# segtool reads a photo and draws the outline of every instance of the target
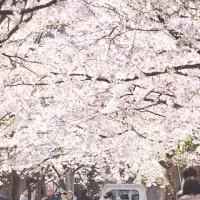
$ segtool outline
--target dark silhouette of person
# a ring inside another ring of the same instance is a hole
[[[79,196],[77,200],[90,200],[92,199],[88,196],[87,195],[87,190],[85,188],[81,193],[80,198]]]
[[[197,172],[195,168],[191,167],[188,167],[184,169],[182,174],[183,176],[184,181],[186,181],[187,178],[192,177],[197,178]],[[183,192],[183,190],[181,190],[176,194],[176,198],[178,199],[184,195]],[[199,186],[199,192],[200,190],[200,184]]]
[[[179,199],[182,200],[199,200],[200,198],[199,184],[198,180],[194,177],[188,177],[185,181],[184,185],[183,186],[183,196]]]

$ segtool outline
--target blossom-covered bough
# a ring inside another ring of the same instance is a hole
[[[199,108],[200,70],[200,6],[198,1],[159,1],[153,0],[145,1],[115,0],[89,1],[85,0],[51,1],[25,1],[1,1],[0,6],[1,27],[0,38],[0,76],[1,94],[0,98],[1,134],[2,147],[7,153],[2,153],[2,169],[14,168],[20,171],[27,169],[36,169],[36,166],[52,164],[59,171],[65,170],[66,163],[71,170],[78,169],[78,163],[86,167],[95,165],[100,169],[102,178],[108,177],[115,181],[125,181],[137,174],[150,173],[152,177],[161,176],[157,160],[164,155],[165,151],[175,147],[180,140],[195,131],[198,136],[200,112]],[[111,176],[105,173],[108,166],[111,171]],[[124,173],[118,173],[123,167]]]

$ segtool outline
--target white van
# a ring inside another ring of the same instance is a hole
[[[147,197],[145,187],[141,184],[105,184],[102,191],[102,195],[100,200],[105,200],[104,195],[105,197],[106,193],[110,191],[114,195],[114,199],[117,200],[147,200]]]

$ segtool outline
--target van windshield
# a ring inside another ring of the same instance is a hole
[[[139,192],[136,190],[111,190],[112,194],[114,195],[114,199],[117,200],[139,200]]]

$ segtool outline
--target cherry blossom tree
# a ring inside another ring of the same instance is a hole
[[[85,167],[96,165],[100,170],[101,178],[107,178],[113,181],[125,181],[138,174],[149,173],[154,177],[163,175],[157,160],[161,157],[170,149],[175,147],[186,136],[194,132],[198,136],[200,112],[199,108],[200,70],[200,41],[199,2],[194,0],[182,1],[158,1],[154,0],[144,1],[121,1],[107,0],[97,1],[77,0],[68,1],[40,1],[35,4],[30,1],[15,2],[5,1],[0,5],[0,11],[2,30],[0,45],[1,57],[0,61],[1,69],[1,131],[2,147],[11,153],[4,154],[2,168],[14,168],[20,171],[24,169],[36,169],[38,165],[53,165],[59,172],[63,171],[66,164],[71,171],[79,169],[78,163]],[[111,173],[105,172],[108,167]]]

